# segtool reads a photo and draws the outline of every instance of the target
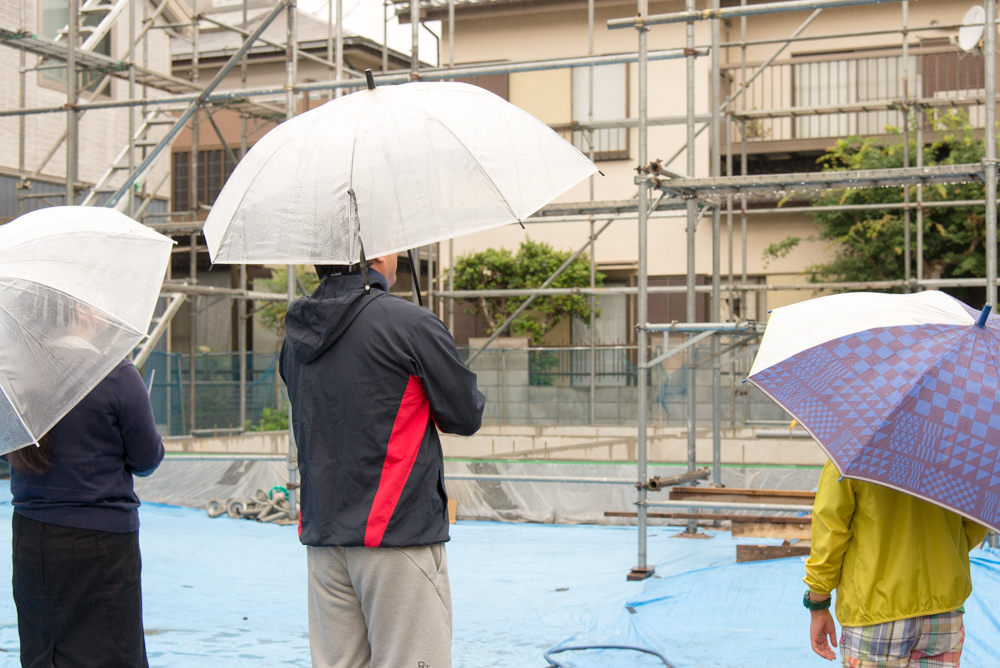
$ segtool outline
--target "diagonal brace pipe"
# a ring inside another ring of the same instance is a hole
[[[131,58],[135,47],[151,28],[156,20],[168,5],[168,0],[163,0],[137,35],[135,41],[120,59],[125,60]],[[44,158],[30,178],[34,179],[39,177],[49,162],[66,139],[66,132],[64,131]],[[105,74],[96,87],[88,97],[87,102],[93,102],[104,90],[112,78],[110,74]],[[80,118],[86,112],[85,108],[79,111]]]
[[[186,299],[186,295],[182,293],[172,293],[162,295],[169,297],[170,300],[166,309],[162,315],[151,333],[150,333],[133,361],[135,367],[140,368],[145,362],[166,330],[168,326]]]
[[[655,358],[646,364],[646,368],[652,368],[669,358],[693,346],[700,341],[715,334],[717,330],[707,330],[687,340],[682,344],[666,352]]]
[[[783,42],[779,47],[763,64],[756,68],[752,76],[740,85],[720,106],[720,111],[724,112],[736,99],[745,93],[751,83],[768,68],[801,33],[822,13],[823,9],[816,9],[792,34],[788,41]],[[684,146],[662,165],[666,168],[688,148]],[[709,127],[710,123],[705,123],[695,132],[695,137],[699,136],[703,131]]]
[[[539,295],[534,295],[529,298],[497,328],[481,348],[474,353],[467,361],[467,367],[498,338],[503,331],[537,299]],[[585,251],[589,248],[592,241],[608,228],[614,220],[607,220],[600,230],[596,232],[593,239],[588,239],[588,242],[574,253],[541,285],[539,289],[546,289]]]
[[[149,154],[128,178],[120,188],[109,200],[106,206],[112,208],[125,195],[141,174],[149,168],[159,155],[176,137],[202,104],[206,102],[212,92],[241,60],[243,56],[253,45],[264,31],[294,0],[280,0],[274,8],[261,22],[255,30],[217,73],[206,87],[184,112],[163,139],[151,150]]]

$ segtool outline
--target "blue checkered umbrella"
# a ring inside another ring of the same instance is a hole
[[[980,312],[943,293],[928,291],[909,295],[854,293],[828,296],[773,310],[748,380],[790,413],[816,440],[844,476],[882,484],[922,498],[1000,531],[1000,328],[1000,318],[988,316],[989,306]]]

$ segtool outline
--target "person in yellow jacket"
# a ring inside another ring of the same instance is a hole
[[[842,627],[840,646],[844,668],[900,668],[908,666],[958,666],[965,635],[961,608],[972,590],[969,551],[983,541],[989,530],[955,513],[918,498],[880,485],[841,477],[829,460],[822,471],[813,510],[811,549],[804,580],[808,587],[802,603],[811,611],[810,637],[813,651],[829,660],[837,658],[830,645],[837,647],[836,628],[829,610],[832,590],[837,589],[836,616]]]

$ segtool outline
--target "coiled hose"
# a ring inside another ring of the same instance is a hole
[[[549,662],[549,668],[568,668],[566,665],[552,658],[550,655],[568,651],[593,650],[601,650],[605,649],[638,651],[656,656],[669,668],[674,668],[664,656],[655,650],[635,646],[621,645],[591,645],[587,646],[569,646],[552,648],[546,651],[542,658]]]
[[[211,499],[206,505],[206,512],[211,519],[226,514],[235,519],[255,519],[261,522],[271,522],[289,517],[290,507],[287,497],[287,490],[282,487],[273,487],[270,493],[259,489],[248,500],[233,498],[224,501],[218,498]]]

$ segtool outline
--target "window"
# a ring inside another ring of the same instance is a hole
[[[41,0],[41,37],[54,40],[68,28],[68,3],[64,0]],[[40,70],[40,78],[43,83],[64,89],[66,82],[66,67]],[[86,28],[93,28],[100,24],[107,12],[91,12],[83,16],[79,32],[81,44],[90,33]],[[101,71],[80,71],[79,91],[94,91],[104,75]],[[97,44],[93,52],[111,56],[111,30]],[[110,96],[110,86],[102,90],[102,95]],[[58,40],[62,42],[67,38],[64,33]]]
[[[189,196],[190,190],[189,186],[190,174],[189,166],[190,160],[190,154],[186,152],[175,152],[172,156],[173,161],[172,170],[173,189],[172,196],[172,211],[187,211],[190,205]]]
[[[235,163],[230,164],[223,150],[203,150],[198,152],[197,195],[197,205],[212,205],[235,167]],[[174,152],[173,157],[173,211],[183,211],[195,208],[190,201],[191,187],[191,152]]]
[[[497,95],[503,99],[509,101],[509,79],[507,74],[493,74],[491,75],[481,75],[455,78],[455,81],[476,85],[485,89]]]
[[[595,93],[593,97],[593,121],[621,120],[627,118],[627,64],[614,64],[593,67],[593,78]],[[594,160],[620,160],[629,158],[628,128],[602,128],[593,131]],[[572,69],[572,121],[580,123],[588,123],[590,102],[590,67],[581,67]],[[572,144],[582,152],[589,155],[591,150],[587,131],[573,131]]]
[[[985,92],[985,61],[981,53],[966,53],[958,50],[946,40],[928,40],[921,45],[937,52],[923,54],[920,59],[921,71],[921,93],[924,98],[955,99],[984,96]],[[959,104],[958,108],[964,110],[969,116],[970,124],[974,127],[984,127],[985,115],[985,107],[981,104]]]

